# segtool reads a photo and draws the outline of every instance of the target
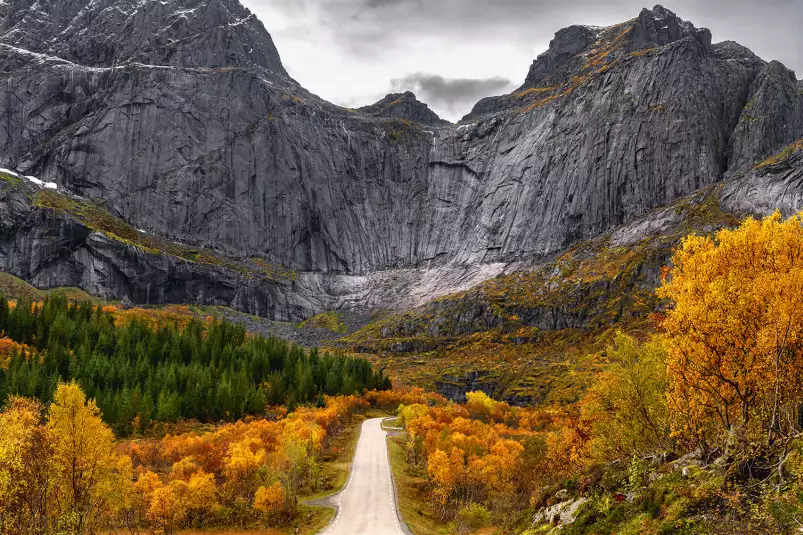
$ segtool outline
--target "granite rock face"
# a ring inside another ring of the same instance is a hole
[[[786,218],[803,210],[803,139],[781,153],[782,157],[775,163],[757,168],[741,177],[733,179],[724,185],[722,194],[723,208],[741,215],[770,214],[777,210]]]
[[[23,181],[11,183],[4,180],[0,183],[0,268],[39,287],[79,287],[107,299],[122,298],[145,304],[172,303],[193,303],[230,306],[250,313],[289,318],[304,314],[315,307],[304,300],[304,291],[297,290],[295,281],[256,276],[213,265],[187,261],[164,254],[155,254],[96,231],[68,216],[37,207],[34,201],[37,187]],[[298,286],[303,289],[304,283],[299,281]]]
[[[781,147],[797,138],[803,137],[803,107],[800,103],[803,97],[799,89],[795,74],[776,61],[772,61],[763,67],[750,86],[749,99],[742,110],[739,123],[732,137],[732,169],[740,170],[776,151]]]
[[[0,165],[59,185],[87,198],[103,198],[114,213],[138,228],[177,242],[210,247],[235,257],[263,259],[300,272],[293,288],[263,281],[272,305],[237,305],[248,299],[222,298],[244,309],[277,318],[300,318],[329,308],[408,306],[500,272],[534,264],[570,245],[632,222],[657,207],[709,185],[742,176],[757,163],[803,135],[803,99],[795,75],[776,62],[767,63],[735,43],[711,44],[711,36],[658,5],[629,22],[607,28],[573,26],[558,32],[548,51],[536,59],[522,88],[511,94],[482,100],[459,125],[446,124],[411,94],[390,95],[378,103],[355,111],[334,106],[308,92],[287,76],[268,32],[237,0],[45,1],[19,0],[0,5]],[[116,266],[115,276],[94,276],[93,263],[70,260],[23,268],[21,255],[6,255],[5,267],[40,285],[76,284],[95,292],[141,300],[144,294],[126,282],[130,274]],[[778,202],[798,203],[791,185]],[[166,293],[163,299],[200,300],[197,292],[188,297]],[[35,255],[41,243],[32,237],[25,253]],[[35,232],[35,225],[19,229],[21,236]],[[168,273],[168,266],[157,265],[154,272]]]

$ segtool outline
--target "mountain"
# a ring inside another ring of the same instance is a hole
[[[286,76],[278,53],[271,38],[260,21],[238,2],[213,0],[209,2],[179,1],[166,2],[152,1],[37,1],[23,0],[4,4],[0,9],[0,43],[16,48],[24,56],[28,52],[39,54],[41,59],[59,59],[86,67],[104,68],[136,63],[157,66],[188,67],[249,67],[268,70]]]
[[[449,125],[448,121],[442,119],[425,104],[418,101],[412,92],[408,91],[404,93],[397,93],[389,94],[379,101],[371,105],[362,107],[358,111],[377,117],[393,118],[415,122],[426,126]]]
[[[714,185],[733,214],[801,209],[798,140],[803,138],[803,93],[795,74],[776,61],[766,62],[735,42],[711,44],[711,35],[659,5],[622,24],[604,28],[574,26],[558,31],[548,50],[534,61],[523,85],[512,94],[484,99],[456,126],[441,120],[410,93],[395,94],[359,110],[341,108],[312,95],[287,75],[271,37],[259,21],[235,0],[197,1],[27,0],[0,5],[0,166],[8,169],[0,205],[0,263],[5,270],[41,287],[76,286],[106,297],[152,303],[185,302],[226,305],[277,320],[299,320],[329,309],[406,309],[439,296],[467,289],[488,278],[541,266],[573,246],[615,231],[638,239],[657,224],[649,219],[655,211]],[[43,190],[25,176],[56,185]],[[756,165],[778,153],[777,162],[756,169]]]

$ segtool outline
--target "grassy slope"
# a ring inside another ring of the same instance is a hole
[[[335,311],[328,311],[307,319],[298,324],[298,329],[311,328],[324,329],[334,333],[345,334],[348,329],[346,325],[343,321],[339,313]]]
[[[0,290],[10,299],[26,298],[35,301],[45,298],[46,292],[38,289],[26,282],[12,275],[5,272],[0,272]]]
[[[45,290],[38,289],[25,281],[5,272],[0,271],[0,292],[2,292],[10,299],[16,299],[25,298],[35,301],[43,300],[48,295],[55,292],[59,292],[65,294],[68,298],[76,300],[87,300],[99,304],[105,304],[109,302],[93,296],[79,288],[71,288],[69,287]]]
[[[181,530],[176,533],[180,535],[303,535],[312,535],[321,532],[329,523],[334,515],[334,510],[329,508],[300,505],[296,519],[288,526],[277,528],[258,528],[242,530],[234,529]],[[146,530],[140,533],[148,533]]]

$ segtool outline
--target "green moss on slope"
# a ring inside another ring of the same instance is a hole
[[[340,314],[335,311],[328,311],[307,319],[298,324],[298,328],[302,329],[307,328],[316,328],[325,329],[337,333],[346,333],[348,329],[346,325],[342,320]]]

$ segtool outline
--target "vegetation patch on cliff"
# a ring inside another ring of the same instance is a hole
[[[258,258],[240,260],[224,256],[206,247],[196,248],[171,241],[139,230],[108,211],[103,202],[73,196],[56,190],[43,189],[33,193],[33,203],[36,207],[71,217],[93,231],[102,233],[111,239],[136,247],[145,252],[154,255],[165,254],[189,261],[212,265],[245,274],[262,276],[272,279],[295,279],[296,273],[292,271]]]
[[[335,311],[328,311],[312,317],[299,323],[297,327],[301,329],[308,328],[314,328],[323,329],[337,333],[346,333],[348,329],[346,325],[343,321],[339,313]]]
[[[396,145],[407,141],[416,137],[422,137],[424,133],[420,125],[408,119],[391,119],[384,122],[387,129],[387,135],[391,145]]]
[[[149,253],[158,254],[159,250],[154,247],[148,247],[144,242],[139,231],[119,218],[112,215],[103,205],[102,201],[94,201],[73,197],[54,190],[44,189],[36,192],[33,199],[33,204],[40,208],[49,210],[61,215],[68,215],[85,225],[92,230],[102,232],[113,239],[139,247]]]
[[[0,181],[7,183],[12,189],[17,190],[21,188],[23,183],[21,178],[5,172],[0,171]]]
[[[775,154],[769,157],[756,165],[756,169],[760,169],[766,167],[782,163],[786,161],[794,154],[800,151],[803,151],[803,138],[794,142]]]
[[[551,103],[570,94],[577,88],[585,84],[595,76],[603,73],[618,63],[623,49],[627,42],[625,38],[633,29],[633,24],[624,23],[619,25],[612,26],[603,30],[598,41],[594,44],[594,48],[587,52],[582,59],[582,65],[577,67],[576,72],[565,75],[565,82],[545,87],[534,87],[525,89],[512,94],[518,100],[531,101],[521,108],[521,113],[527,113]],[[655,49],[650,49],[634,55],[643,55]]]

